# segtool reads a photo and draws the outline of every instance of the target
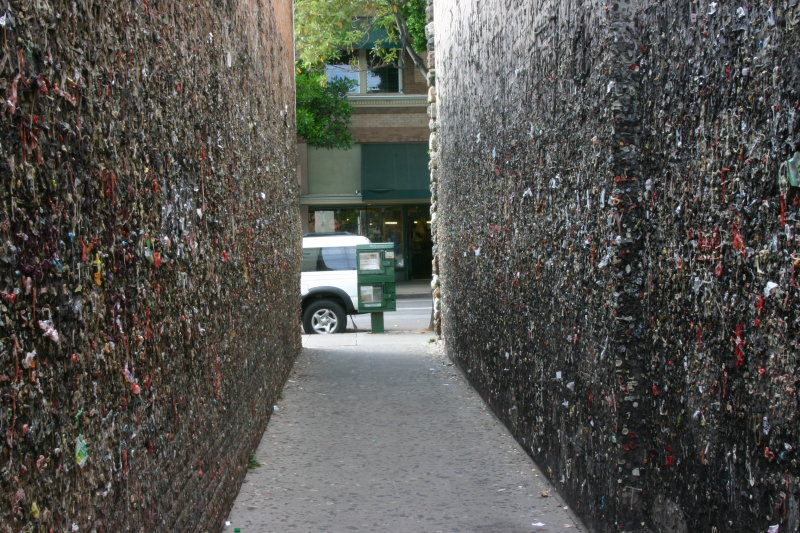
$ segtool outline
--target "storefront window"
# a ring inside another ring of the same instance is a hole
[[[309,210],[308,231],[321,233],[338,231],[347,232],[368,237],[373,242],[394,242],[396,263],[399,279],[425,279],[431,277],[432,245],[430,223],[430,207],[425,205],[357,208],[342,208]],[[329,269],[335,267],[335,259],[322,258]],[[310,262],[305,268],[311,268]],[[313,260],[309,257],[306,262]]]
[[[396,263],[397,268],[404,268],[405,264],[404,221],[402,208],[398,207],[382,207],[380,208],[370,208],[366,209],[367,219],[367,237],[373,242],[394,242]]]
[[[360,230],[363,209],[352,209],[339,209],[311,211],[309,214],[309,231],[318,233],[327,232],[345,232],[362,235],[365,233]]]

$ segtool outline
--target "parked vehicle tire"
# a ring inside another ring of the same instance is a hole
[[[319,300],[310,304],[305,311],[303,317],[303,327],[305,332],[309,334],[320,334],[341,333],[345,331],[346,325],[346,315],[344,310],[341,305],[331,300]]]

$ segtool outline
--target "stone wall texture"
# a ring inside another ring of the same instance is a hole
[[[436,98],[431,115],[438,120],[436,167],[437,257],[443,297],[442,325],[449,354],[586,521],[595,531],[798,531],[800,420],[798,416],[797,372],[800,344],[800,192],[788,184],[789,160],[800,147],[800,6],[796,0],[717,2],[686,0],[642,1],[634,0],[455,0],[435,3]]]
[[[7,0],[0,2],[0,258],[0,531],[219,531],[299,346],[297,308],[300,228],[296,200],[293,61],[291,3],[277,0]]]

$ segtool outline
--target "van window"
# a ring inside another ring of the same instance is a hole
[[[302,272],[329,271],[356,270],[356,259],[355,246],[349,247],[303,248]]]

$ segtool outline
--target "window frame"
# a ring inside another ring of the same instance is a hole
[[[397,75],[397,84],[398,88],[397,92],[391,92],[369,91],[368,74],[373,70],[370,66],[370,59],[369,55],[372,51],[365,49],[356,50],[357,54],[358,90],[349,92],[348,96],[380,96],[400,94],[404,94],[404,69],[401,64],[388,64],[379,68],[391,68],[396,69]],[[326,64],[326,76],[328,76],[328,67],[337,67],[341,68],[344,63],[338,62]],[[347,54],[343,57],[351,57],[351,54]],[[329,81],[336,78],[328,77]]]

